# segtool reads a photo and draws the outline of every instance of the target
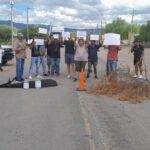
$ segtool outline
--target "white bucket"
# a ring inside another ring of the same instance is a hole
[[[29,82],[27,81],[26,80],[23,84],[23,88],[25,89],[29,89]]]
[[[41,80],[37,79],[36,81],[35,79],[35,88],[41,88]]]

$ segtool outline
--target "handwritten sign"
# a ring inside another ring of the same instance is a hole
[[[48,32],[48,30],[44,28],[39,28],[38,31],[38,33],[43,34],[47,34]]]
[[[93,35],[95,34],[91,35],[90,36],[90,40],[97,41],[99,41],[99,35]]]
[[[35,43],[36,45],[40,45],[40,46],[44,45],[44,39],[35,39]]]
[[[55,39],[59,39],[59,35],[58,34],[54,34],[53,37]]]
[[[57,32],[61,33],[64,32],[64,27],[60,26],[56,26],[58,27],[52,27],[52,32]]]
[[[80,38],[84,38],[82,39],[86,40],[87,34],[87,32],[85,31],[77,31],[77,37]]]
[[[108,33],[104,35],[104,45],[120,45],[120,34]]]
[[[65,40],[66,39],[70,38],[70,32],[62,32],[62,36]]]

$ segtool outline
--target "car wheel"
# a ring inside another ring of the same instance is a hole
[[[2,65],[6,65],[7,61],[5,59],[2,63]]]

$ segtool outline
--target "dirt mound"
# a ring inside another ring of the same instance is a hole
[[[89,89],[89,92],[94,94],[97,95],[106,95],[114,98],[118,100],[124,101],[128,101],[132,103],[142,103],[144,100],[149,99],[150,99],[150,85],[149,81],[145,80],[141,80],[136,78],[131,77],[128,73],[125,73],[125,71],[120,71],[115,74],[111,74],[110,76],[105,76],[103,80],[98,84],[96,86]]]

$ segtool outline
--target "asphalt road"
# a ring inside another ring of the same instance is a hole
[[[21,89],[0,89],[0,150],[150,150],[150,116],[149,118],[150,110],[150,101],[146,101],[142,104],[133,105],[126,102],[120,102],[104,96],[99,97],[82,92],[76,92],[76,84],[71,80],[66,78],[66,68],[62,57],[61,69],[61,76],[53,78],[59,83],[60,86],[43,89],[31,89],[27,90]],[[0,73],[0,83],[6,82],[8,78],[14,77],[15,73],[15,67],[14,62],[10,62],[4,69],[4,73]],[[99,71],[99,77],[100,79],[105,72],[105,61],[106,52],[103,51],[99,54],[101,58],[98,65]],[[87,86],[95,84],[99,81],[92,77],[86,81]],[[27,74],[29,65],[30,64],[26,63],[25,75]],[[62,51],[62,56],[64,52]]]

